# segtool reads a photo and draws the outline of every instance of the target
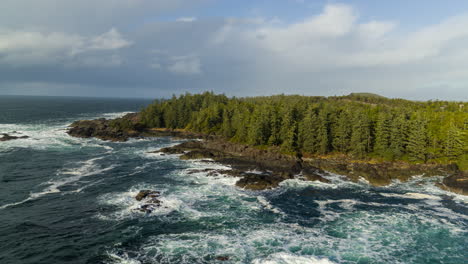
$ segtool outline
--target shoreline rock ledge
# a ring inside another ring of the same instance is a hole
[[[103,140],[116,141],[126,141],[130,138],[157,137],[168,136],[186,139],[205,139],[201,141],[188,141],[172,147],[162,149],[157,152],[168,154],[181,154],[180,159],[208,159],[222,164],[231,166],[233,170],[222,172],[231,176],[241,177],[236,185],[242,188],[254,190],[268,189],[277,187],[282,181],[293,178],[299,175],[306,180],[316,180],[328,183],[328,179],[321,176],[329,172],[347,176],[352,182],[363,178],[375,186],[384,186],[389,184],[394,180],[407,181],[414,175],[437,176],[445,177],[439,185],[443,189],[468,196],[468,171],[462,171],[454,164],[411,164],[403,162],[382,162],[374,163],[363,161],[354,161],[347,157],[315,158],[304,158],[296,156],[282,154],[278,147],[270,147],[266,149],[261,149],[247,145],[228,141],[216,136],[194,133],[183,130],[157,129],[146,128],[141,125],[138,113],[132,113],[119,118],[111,120],[104,119],[90,120],[82,120],[72,123],[67,133],[71,136],[85,138],[95,137]]]

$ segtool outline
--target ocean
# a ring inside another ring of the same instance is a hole
[[[435,184],[441,178],[416,176],[404,183],[396,181],[385,187],[373,187],[363,180],[354,184],[338,174],[325,175],[332,183],[310,182],[297,179],[287,180],[274,190],[256,191],[243,190],[235,186],[236,178],[209,175],[200,170],[193,173],[195,169],[228,168],[215,163],[179,160],[176,155],[162,155],[149,152],[177,144],[184,141],[167,137],[161,138],[133,139],[120,143],[70,137],[66,133],[67,125],[76,120],[98,118],[113,118],[142,109],[151,100],[48,97],[0,96],[0,132],[29,138],[0,142],[0,264],[77,263],[252,263],[256,264],[291,263],[297,264],[322,263],[468,263],[468,198],[439,189]],[[162,206],[150,214],[137,210],[141,204],[133,198],[142,188],[161,192]]]

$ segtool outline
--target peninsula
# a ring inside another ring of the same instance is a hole
[[[104,140],[125,141],[133,137],[149,137],[168,136],[192,139],[204,139],[200,141],[189,141],[173,147],[162,149],[161,153],[181,154],[181,159],[207,159],[232,166],[233,170],[212,172],[242,177],[236,185],[245,188],[257,190],[276,187],[283,180],[299,176],[307,180],[328,181],[321,176],[329,172],[345,175],[352,181],[365,180],[374,185],[387,185],[396,179],[404,181],[415,175],[434,176],[445,176],[438,186],[462,194],[468,195],[468,102],[433,101],[423,102],[387,98],[369,93],[354,93],[347,96],[319,97],[292,95],[282,95],[263,97],[231,98],[209,92],[201,94],[186,94],[168,99],[157,100],[139,112],[115,119],[82,120],[72,123],[68,132],[73,137],[96,137]]]

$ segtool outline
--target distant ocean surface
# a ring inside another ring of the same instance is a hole
[[[352,183],[337,175],[326,176],[332,183],[308,182],[299,179],[287,180],[277,189],[257,192],[243,190],[234,186],[236,179],[208,176],[203,172],[189,174],[190,169],[224,168],[218,164],[179,160],[175,155],[162,155],[147,153],[182,142],[170,138],[134,139],[124,143],[105,142],[97,139],[72,138],[65,133],[68,124],[78,119],[115,118],[128,112],[137,111],[149,104],[148,100],[99,99],[87,98],[0,96],[0,132],[15,135],[26,135],[31,138],[0,142],[0,264],[79,263],[252,263],[256,264],[291,263],[297,264],[322,263],[468,263],[468,198],[441,190],[433,184],[439,177],[425,178],[417,176],[407,183],[396,182],[386,187],[373,187],[364,182]],[[150,215],[136,210],[139,204],[134,197],[142,188],[161,191],[163,206]]]

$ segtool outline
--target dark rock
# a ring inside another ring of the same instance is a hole
[[[138,210],[145,213],[151,213],[156,209],[161,206],[159,205],[161,204],[143,204],[145,205],[141,205],[139,209],[138,207]]]
[[[140,201],[146,198],[155,198],[160,196],[160,192],[155,191],[151,190],[141,190],[135,197],[136,200],[139,201]]]
[[[243,178],[236,182],[236,186],[247,189],[254,190],[261,190],[270,189],[278,187],[281,182],[285,180],[285,178],[277,175],[271,175],[255,174],[249,173],[251,174],[244,174]]]
[[[375,163],[363,161],[354,161],[345,157],[338,158],[332,158],[324,159],[320,158],[312,159],[306,159],[305,161],[308,165],[338,174],[347,176],[351,180],[357,182],[362,177],[374,186],[384,186],[390,184],[393,180],[397,179],[404,182],[416,175],[433,176],[446,176],[458,173],[458,168],[452,164],[447,165],[437,164],[413,164],[402,162],[383,162]]]
[[[468,173],[466,172],[460,172],[457,174],[455,174],[445,178],[440,186],[441,187],[447,190],[464,195],[468,195]]]
[[[18,139],[25,139],[30,137],[26,136],[12,136],[8,134],[4,133],[5,134],[1,134],[4,136],[0,138],[0,142],[5,141],[13,140]]]
[[[304,178],[305,179],[309,181],[318,181],[326,183],[330,183],[330,180],[327,179],[320,175],[321,174],[325,174],[325,172],[317,168],[308,166],[305,166],[302,171],[302,175]]]
[[[221,261],[228,261],[230,259],[229,256],[218,256],[217,255],[216,260]]]

